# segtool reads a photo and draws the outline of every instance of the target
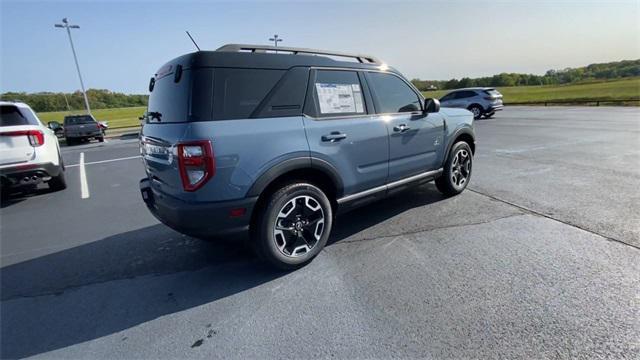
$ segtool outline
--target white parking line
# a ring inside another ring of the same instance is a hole
[[[106,163],[119,161],[135,159],[142,157],[138,155],[139,156],[135,156],[120,158],[105,160],[90,162],[85,163],[84,165],[88,165]],[[76,167],[80,166],[80,164],[73,164],[71,165],[66,165],[65,168],[69,168]]]
[[[81,152],[80,155],[79,165],[80,169],[81,194],[81,199],[85,199],[89,198],[89,190],[87,181],[86,174],[84,159],[84,152]]]

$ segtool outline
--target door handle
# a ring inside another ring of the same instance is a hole
[[[405,132],[409,130],[410,130],[410,126],[409,128],[406,124],[399,124],[401,125],[394,126],[393,130],[396,132]]]
[[[339,141],[344,139],[348,136],[347,135],[338,131],[334,131],[330,133],[331,134],[321,136],[321,140],[324,142],[334,142]]]

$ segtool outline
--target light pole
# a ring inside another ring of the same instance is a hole
[[[82,90],[87,111],[90,116],[91,114],[90,106],[87,95],[85,89],[79,66],[74,46],[71,35],[70,29],[77,29],[81,28],[77,25],[69,25],[67,17],[62,19],[63,24],[55,24],[55,28],[66,28],[72,51]]]
[[[276,48],[278,44],[278,42],[282,42],[284,40],[280,38],[279,37],[277,34],[273,34],[275,35],[271,38],[269,38],[269,41],[273,41],[275,46]]]

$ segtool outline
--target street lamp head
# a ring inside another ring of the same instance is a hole
[[[66,17],[62,19],[62,22],[66,24],[68,23],[68,19]]]
[[[55,24],[55,27],[59,28],[63,28],[65,27],[61,24]]]
[[[80,28],[80,26],[76,25],[70,25],[69,28],[75,28],[73,29],[77,28]]]

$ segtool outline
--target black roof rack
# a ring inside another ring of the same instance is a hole
[[[269,51],[288,52],[295,55],[299,54],[322,55],[337,56],[342,57],[355,58],[359,63],[381,64],[381,63],[376,57],[360,54],[347,53],[314,49],[304,48],[286,47],[263,45],[233,44],[227,44],[217,49],[216,51],[227,52],[241,52],[246,51],[263,53]]]

